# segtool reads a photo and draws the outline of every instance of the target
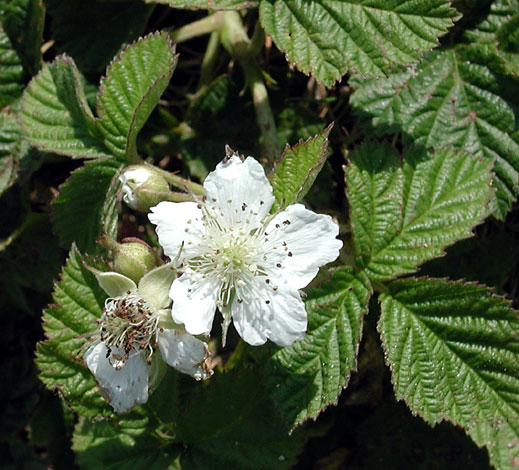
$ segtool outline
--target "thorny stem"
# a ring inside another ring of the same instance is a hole
[[[220,11],[192,23],[188,24],[170,32],[170,37],[174,43],[178,43],[186,41],[190,39],[220,30],[222,26],[223,12]]]
[[[175,174],[173,174],[167,171],[153,165],[153,170],[161,174],[169,183],[178,188],[180,188],[197,195],[203,195],[204,191],[203,186],[190,180],[184,178]],[[192,201],[192,198],[187,199]]]
[[[256,119],[262,135],[261,142],[264,155],[272,164],[279,156],[280,150],[277,135],[274,117],[269,103],[267,89],[264,82],[262,72],[255,59],[251,45],[251,41],[244,30],[240,15],[235,11],[223,11],[222,29],[220,29],[220,38],[224,47],[238,60],[244,72],[246,83],[250,88],[256,113]]]

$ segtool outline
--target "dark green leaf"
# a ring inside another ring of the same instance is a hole
[[[110,237],[116,235],[117,209],[115,194],[118,184],[117,173],[122,164],[113,158],[86,162],[84,166],[74,171],[70,177],[60,188],[60,193],[54,202],[52,218],[56,232],[63,244],[68,246],[75,241],[81,251],[92,253],[97,250],[96,238],[102,233],[107,233]]]
[[[155,3],[166,4],[173,8],[180,8],[196,10],[201,9],[219,10],[236,9],[251,8],[257,6],[259,0],[145,0],[146,3]]]
[[[328,155],[328,138],[332,125],[330,125],[319,134],[311,138],[304,142],[302,140],[297,144],[291,147],[287,145],[280,159],[276,162],[273,170],[269,177],[275,199],[272,211],[280,211],[285,209],[289,205],[301,201],[310,188],[325,162]]]
[[[147,36],[129,46],[113,61],[107,70],[106,77],[102,79],[97,101],[97,108],[100,128],[104,136],[106,146],[119,158],[129,161],[137,161],[136,136],[148,118],[168,84],[175,68],[177,61],[174,46],[166,33],[155,33]]]
[[[402,274],[412,272],[424,261],[442,255],[445,247],[472,234],[471,230],[490,213],[488,203],[493,193],[491,185],[491,162],[447,149],[441,150],[431,155],[419,148],[414,148],[407,153],[403,162],[391,147],[365,142],[352,153],[346,178],[357,264],[365,270],[370,279],[388,280]]]
[[[381,295],[382,315],[379,326],[388,363],[391,368],[395,392],[398,399],[404,399],[412,411],[431,423],[447,420],[463,427],[478,445],[487,447],[493,466],[503,470],[513,470],[519,454],[519,318],[507,301],[494,295],[490,289],[473,284],[424,278],[420,279],[412,278],[393,282],[388,287],[388,292]]]
[[[12,103],[22,95],[23,87],[23,68],[21,60],[17,52],[14,50],[8,37],[0,27],[0,108]]]
[[[337,403],[339,395],[346,386],[351,372],[356,368],[358,346],[361,338],[362,326],[362,318],[366,313],[371,290],[369,282],[363,274],[355,274],[352,269],[344,267],[335,271],[331,280],[310,291],[306,303],[309,323],[307,333],[304,339],[289,347],[281,348],[266,363],[265,378],[268,392],[287,423],[293,428],[309,418],[315,419],[328,405]]]

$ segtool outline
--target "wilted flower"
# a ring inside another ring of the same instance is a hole
[[[217,306],[224,318],[224,339],[231,317],[240,336],[251,345],[263,344],[268,338],[280,345],[286,346],[303,337],[307,327],[307,315],[298,290],[306,286],[317,274],[319,267],[337,258],[342,242],[336,239],[339,229],[329,215],[320,215],[308,210],[302,204],[294,204],[274,215],[268,214],[274,202],[273,191],[260,164],[250,157],[243,161],[235,155],[220,164],[205,180],[204,187],[206,195],[199,203],[193,202],[176,203],[162,202],[151,209],[150,220],[157,225],[156,230],[165,254],[173,258],[178,256],[183,263],[183,274],[172,283],[170,297],[174,299],[172,317],[174,321],[185,325],[187,331],[193,334],[209,333]]]
[[[212,373],[207,364],[209,355],[206,343],[194,337],[173,323],[170,316],[168,291],[176,272],[170,263],[154,269],[141,278],[138,287],[133,280],[119,273],[94,271],[100,285],[110,297],[106,301],[102,316],[97,322],[99,326],[94,335],[94,340],[84,355],[87,366],[95,376],[104,395],[116,412],[121,413],[147,401],[149,389],[154,386],[158,378],[159,363],[160,359],[154,353],[157,346],[163,360],[172,367],[199,380],[208,378]]]

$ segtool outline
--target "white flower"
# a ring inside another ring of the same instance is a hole
[[[193,334],[209,333],[217,306],[224,316],[224,336],[231,317],[238,332],[245,341],[253,345],[264,344],[268,338],[279,345],[286,346],[303,337],[307,327],[307,315],[298,290],[304,288],[317,274],[319,267],[337,258],[342,242],[336,239],[339,229],[329,215],[320,215],[306,209],[300,204],[293,204],[280,213],[269,215],[274,199],[272,189],[260,164],[250,157],[242,161],[238,156],[233,156],[218,166],[204,181],[205,201],[180,203],[162,202],[152,209],[148,219],[157,226],[156,230],[165,254],[173,258],[179,256],[184,265],[183,274],[171,285],[170,296],[173,300],[172,317],[175,322],[184,324],[187,331]]]
[[[137,286],[133,280],[119,273],[94,271],[100,285],[110,297],[106,301],[102,316],[97,322],[100,326],[94,335],[95,339],[84,355],[87,366],[95,376],[104,395],[117,413],[126,412],[136,405],[147,401],[149,389],[156,385],[160,374],[160,361],[153,353],[157,345],[164,362],[182,372],[191,375],[198,380],[207,378],[213,373],[206,367],[209,354],[206,343],[194,337],[182,329],[177,329],[170,319],[168,289],[177,273],[169,263],[154,269],[142,277]]]

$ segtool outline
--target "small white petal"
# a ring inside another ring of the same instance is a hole
[[[249,220],[249,227],[254,228],[258,227],[262,218],[269,213],[274,201],[271,186],[260,163],[250,157],[242,161],[238,156],[232,156],[229,160],[218,164],[215,170],[208,175],[203,184],[206,194],[209,208],[216,198],[215,204],[223,213],[227,222],[231,227],[237,220],[242,221]]]
[[[124,172],[119,176],[119,180],[122,184],[123,198],[124,202],[128,204],[128,206],[134,209],[138,209],[138,200],[136,196],[135,189],[142,185],[146,182],[150,175],[150,171],[143,168],[133,168],[135,169],[128,170]]]
[[[137,288],[135,282],[129,278],[119,273],[115,272],[96,272],[95,275],[97,280],[99,284],[107,294],[111,297],[118,297],[124,295],[129,291],[134,292]]]
[[[236,298],[232,307],[232,314],[235,327],[241,337],[248,343],[252,345],[259,345],[265,343],[267,338],[281,346],[287,346],[303,338],[307,327],[307,316],[304,305],[297,290],[281,289],[274,290],[258,282],[253,291],[259,297],[239,303]]]
[[[117,370],[112,366],[106,356],[107,350],[104,342],[95,342],[87,351],[84,355],[85,360],[88,367],[94,375],[104,395],[107,400],[117,413],[123,413],[128,411],[135,406],[146,402],[148,397],[148,371],[144,352],[140,351],[130,356],[126,361],[125,365],[121,369]],[[112,354],[122,353],[120,351],[113,351]]]
[[[185,202],[177,203],[165,201],[151,208],[151,213],[147,216],[153,224],[157,225],[156,230],[160,245],[163,247],[165,255],[169,256],[173,261],[177,256],[182,246],[182,251],[179,261],[181,262],[184,258],[188,258],[193,255],[192,251],[199,237],[200,230],[204,230],[202,222],[202,211],[195,202]]]
[[[213,374],[204,364],[209,355],[206,343],[196,338],[190,334],[181,330],[173,329],[166,329],[158,333],[158,343],[160,351],[165,362],[179,371],[192,376],[197,380],[206,379]]]
[[[269,326],[269,339],[280,346],[289,346],[295,341],[303,339],[307,328],[307,315],[304,304],[297,290],[278,289],[272,299],[272,307],[274,314],[271,318]]]
[[[318,214],[306,209],[302,204],[294,204],[275,216],[268,225],[266,231],[269,235],[269,247],[276,247],[276,253],[267,253],[268,257],[276,264],[280,263],[281,267],[274,271],[273,277],[276,282],[284,283],[293,288],[300,289],[306,286],[317,274],[319,267],[333,261],[338,257],[343,242],[336,238],[339,232],[339,228],[328,215]]]
[[[138,287],[139,293],[154,310],[159,311],[170,304],[169,291],[172,283],[176,277],[177,272],[172,262],[153,269],[144,275],[139,282],[139,286]]]
[[[172,312],[173,321],[179,324],[184,324],[187,331],[193,335],[206,334],[210,332],[214,317],[216,308],[216,301],[220,288],[220,284],[214,279],[204,280],[188,271],[179,278],[174,281],[171,287],[170,293],[170,297],[173,301]]]

